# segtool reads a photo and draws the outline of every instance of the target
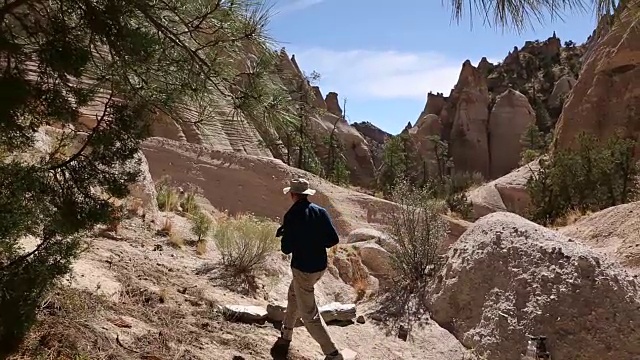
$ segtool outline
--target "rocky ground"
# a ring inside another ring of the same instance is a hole
[[[244,295],[201,271],[216,262],[220,256],[212,244],[203,255],[198,255],[188,232],[188,220],[177,215],[160,213],[171,218],[176,229],[184,237],[185,245],[181,248],[174,247],[166,236],[160,235],[139,219],[127,220],[121,224],[117,234],[106,232],[86,238],[90,247],[76,264],[72,277],[59,286],[43,305],[40,324],[32,333],[18,359],[44,358],[111,359],[270,359],[269,349],[278,334],[277,323],[247,324],[230,320],[220,308],[229,305],[257,306],[263,308],[286,300],[286,292],[290,277],[286,257],[274,252],[265,273],[260,277],[260,288],[256,295]],[[430,320],[412,331],[409,341],[400,340],[396,333],[390,333],[387,324],[371,312],[376,308],[375,300],[369,297],[357,303],[357,316],[363,315],[364,323],[353,321],[330,326],[330,332],[339,346],[361,354],[361,359],[463,359],[468,352],[452,335]],[[323,305],[339,301],[352,304],[357,296],[355,289],[345,283],[330,270],[317,286],[318,302]],[[295,334],[291,359],[316,359],[321,357],[320,349],[301,327]]]

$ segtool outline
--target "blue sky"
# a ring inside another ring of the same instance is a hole
[[[350,122],[368,121],[393,134],[399,133],[409,121],[413,124],[423,109],[428,91],[449,93],[457,80],[462,63],[469,58],[474,65],[484,56],[493,62],[502,60],[514,46],[521,47],[526,40],[547,39],[555,31],[562,41],[571,40],[581,43],[590,35],[595,26],[595,17],[592,13],[566,15],[563,21],[548,22],[522,34],[486,27],[476,15],[472,27],[467,16],[458,24],[451,20],[449,8],[440,1],[418,0],[400,0],[396,2],[355,0],[274,0],[274,15],[269,26],[269,33],[290,55],[294,53],[300,66],[307,74],[314,70],[321,74],[319,85],[324,95],[332,90],[338,93],[341,102],[347,97],[347,118]]]

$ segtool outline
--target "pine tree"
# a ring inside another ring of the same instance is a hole
[[[280,89],[274,87],[270,78],[276,59],[263,32],[268,16],[262,8],[250,0],[200,2],[188,0],[166,0],[161,2],[146,0],[59,0],[35,1],[13,0],[0,4],[0,69],[0,152],[3,156],[0,166],[0,310],[0,359],[17,347],[35,320],[35,311],[44,296],[60,277],[68,273],[79,251],[81,235],[98,225],[111,222],[119,211],[109,199],[126,197],[129,185],[137,179],[139,144],[148,134],[154,114],[165,113],[179,121],[188,121],[183,116],[186,104],[195,111],[197,126],[206,126],[222,100],[233,104],[232,118],[239,110],[251,118],[274,124],[295,121]],[[76,130],[59,132],[50,149],[41,157],[28,159],[20,155],[35,146],[37,130],[50,123],[62,128],[73,126]],[[94,118],[81,117],[81,109],[93,104],[95,98],[103,99],[104,109]],[[25,253],[19,243],[24,235],[32,235],[41,240],[35,249]],[[247,60],[246,52],[248,45],[255,51]]]
[[[407,171],[406,166],[406,159],[407,155],[405,152],[403,141],[399,136],[392,136],[385,144],[383,152],[381,170],[378,179],[378,187],[382,190],[385,195],[389,195],[397,182],[403,180]]]
[[[527,164],[546,153],[548,147],[550,143],[550,136],[545,136],[538,128],[536,124],[530,124],[521,137],[520,142],[522,146],[520,166]]]

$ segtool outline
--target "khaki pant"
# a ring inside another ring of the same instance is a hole
[[[321,347],[324,354],[334,353],[337,349],[329,334],[325,323],[321,316],[316,303],[314,291],[314,286],[320,279],[324,273],[324,271],[313,273],[306,273],[292,268],[293,277],[288,292],[288,300],[286,314],[283,322],[282,337],[288,340],[292,340],[293,329],[298,318],[301,318],[307,330],[312,337]]]

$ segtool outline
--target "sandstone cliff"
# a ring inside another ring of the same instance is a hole
[[[619,131],[628,136],[640,140],[640,33],[637,29],[637,21],[633,18],[640,8],[640,3],[631,1],[628,8],[619,10],[619,15],[608,30],[604,23],[605,19],[600,23],[601,30],[594,38],[591,46],[585,57],[582,72],[565,104],[555,132],[554,148],[565,148],[575,145],[574,138],[578,133],[584,131],[595,135],[602,140]]]
[[[262,119],[254,119],[247,114],[236,110],[230,100],[221,96],[212,96],[208,100],[215,104],[214,111],[203,112],[196,104],[190,104],[171,116],[164,113],[158,113],[152,125],[151,135],[192,144],[206,145],[218,150],[236,152],[242,154],[276,158],[295,165],[299,162],[294,160],[298,155],[291,152],[298,149],[300,141],[296,140],[295,146],[288,140],[292,129],[276,129],[266,126]],[[369,146],[363,136],[343,119],[337,93],[333,92],[328,93],[325,101],[320,88],[311,85],[297,63],[294,56],[290,57],[283,48],[277,55],[277,63],[270,79],[274,87],[285,88],[289,94],[292,105],[310,128],[305,130],[307,145],[311,153],[304,156],[316,162],[317,172],[323,172],[328,152],[327,140],[332,132],[340,145],[348,169],[350,173],[350,181],[356,185],[369,186],[374,178],[374,166]],[[92,104],[84,109],[82,121],[88,127],[95,126],[95,117],[101,115],[109,95],[102,92]],[[308,108],[304,116],[301,112],[300,107]],[[238,66],[250,66],[241,61]],[[250,51],[248,57],[252,57]]]

